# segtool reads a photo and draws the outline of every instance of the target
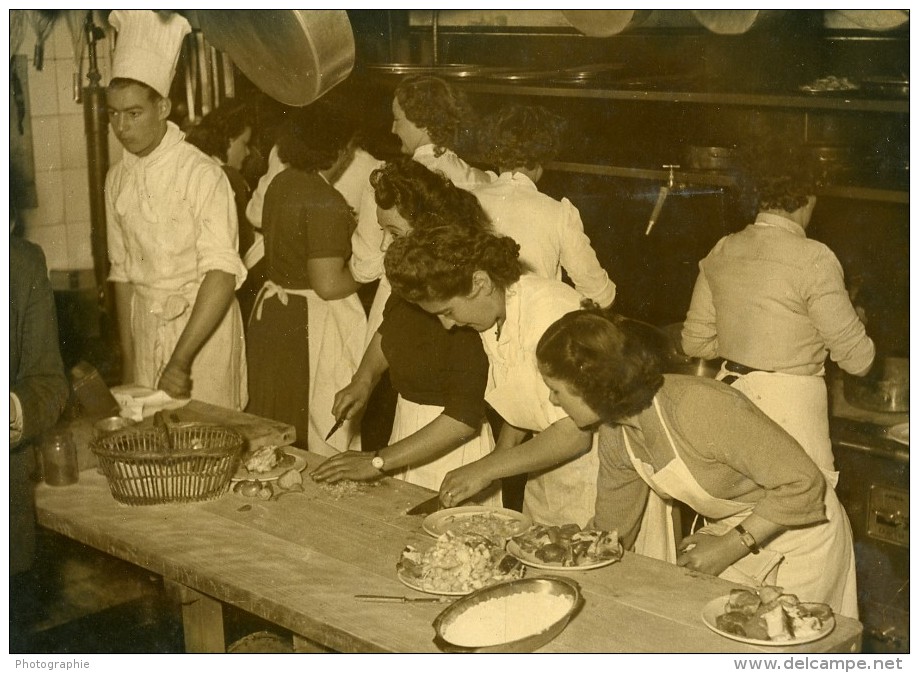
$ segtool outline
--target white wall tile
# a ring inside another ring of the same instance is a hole
[[[25,234],[26,238],[42,247],[45,254],[49,270],[53,269],[60,270],[70,268],[67,243],[67,231],[64,225],[44,226],[32,228],[26,227]]]
[[[70,269],[93,269],[91,238],[91,223],[88,219],[84,221],[67,221],[67,247]]]
[[[64,214],[64,219],[67,223],[86,220],[90,219],[88,175],[85,169],[68,169],[63,172]]]
[[[36,171],[43,171],[58,170],[62,168],[61,135],[59,118],[55,116],[32,117],[32,134],[33,156]]]
[[[30,107],[29,113],[33,116],[56,115],[58,111],[58,96],[56,80],[56,69],[53,62],[46,62],[43,71],[36,70],[30,56],[27,75]]]
[[[64,220],[64,199],[62,171],[44,171],[36,173],[36,185],[38,209],[36,224],[40,226],[49,226],[63,224]]]
[[[54,55],[55,59],[67,59],[72,61],[74,57],[74,53],[72,35],[67,18],[63,12],[57,20],[51,36],[48,41],[53,43]],[[86,11],[84,10],[65,10],[66,13],[77,11]]]
[[[55,60],[54,65],[56,72],[56,88],[59,113],[63,115],[83,115],[82,105],[74,101],[73,88],[74,74],[77,70],[72,58],[62,60]]]
[[[61,140],[60,152],[61,156],[61,165],[62,169],[79,168],[86,169],[88,162],[85,130],[83,117],[68,115],[59,117]]]
[[[21,12],[25,13],[25,20],[23,23],[22,40],[16,52],[18,54],[26,55],[31,59],[34,53],[35,37],[28,14],[28,10],[11,10],[11,12]]]

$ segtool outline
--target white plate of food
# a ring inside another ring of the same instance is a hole
[[[289,453],[278,447],[266,446],[244,456],[239,468],[232,478],[231,482],[250,480],[256,480],[262,482],[273,481],[278,479],[284,474],[292,469],[300,471],[306,466],[307,462],[305,458],[299,455]],[[275,455],[269,460],[265,460],[264,455],[271,449]],[[263,459],[257,458],[260,451]],[[252,467],[258,469],[248,469],[247,464]]]
[[[757,610],[763,614],[746,614],[731,607],[731,600],[740,592],[756,595],[758,591],[752,590],[736,590],[712,600],[703,608],[701,615],[703,621],[708,628],[722,636],[737,641],[751,644],[778,647],[794,646],[819,640],[833,631],[836,621],[831,609],[826,604],[799,602],[794,594],[782,594],[780,599],[764,605]]]
[[[610,565],[622,559],[623,549],[616,531],[581,530],[574,524],[564,527],[536,525],[527,530],[524,534],[515,537],[507,542],[506,551],[526,565],[539,569],[557,571],[572,571],[589,570]]]
[[[438,590],[433,588],[426,588],[422,580],[411,575],[400,567],[397,571],[397,578],[406,586],[416,591],[435,595],[450,596],[465,596],[472,592],[472,589],[465,591]]]
[[[898,424],[888,428],[887,433],[889,438],[902,444],[909,446],[909,422]]]
[[[517,559],[506,553],[502,547],[475,533],[455,535],[449,532],[441,536],[431,545],[422,551],[410,545],[405,547],[396,566],[397,578],[405,585],[418,591],[437,595],[462,596],[484,587],[508,580],[521,578],[525,573],[525,568]]]
[[[504,508],[483,506],[463,506],[438,511],[427,516],[422,522],[422,527],[425,532],[434,537],[438,537],[449,531],[455,534],[476,533],[494,540],[505,540],[526,531],[532,524],[530,517],[514,510]]]

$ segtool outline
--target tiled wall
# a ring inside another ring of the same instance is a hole
[[[23,41],[15,53],[28,56],[28,83],[29,115],[32,125],[33,151],[38,208],[23,211],[26,238],[40,245],[45,253],[51,271],[92,269],[91,238],[87,150],[82,104],[73,100],[73,76],[77,69],[69,23],[61,14],[44,46],[44,62],[42,71],[35,70],[33,59],[36,37],[31,22],[27,20]],[[97,57],[103,85],[108,82],[110,65],[108,39],[98,43]],[[121,155],[121,145],[109,132],[109,159],[113,164]],[[88,59],[84,48],[83,65],[83,87],[88,84],[85,74],[88,67]]]

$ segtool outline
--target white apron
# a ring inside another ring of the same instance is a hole
[[[308,450],[324,456],[332,456],[348,450],[361,450],[359,423],[348,419],[326,443],[325,437],[336,421],[331,411],[336,393],[350,383],[363,355],[366,320],[362,305],[356,294],[337,300],[323,300],[312,289],[286,289],[268,279],[257,296],[253,314],[255,319],[260,320],[264,301],[275,296],[286,306],[288,295],[302,296],[307,299],[308,321],[309,388],[310,389]]]
[[[131,306],[131,324],[135,350],[134,384],[156,389],[160,377],[191,315],[200,285],[192,283],[183,290],[158,290],[134,285]],[[247,374],[242,316],[235,297],[222,320],[196,356],[191,369],[192,388],[191,398],[233,410],[242,410],[248,401]]]
[[[336,393],[349,384],[361,361],[363,354],[367,320],[362,304],[356,294],[337,300],[322,300],[313,290],[306,290],[305,294],[308,304],[310,415],[308,445],[310,451],[329,457],[348,450],[361,451],[359,421],[347,420],[327,442],[324,438],[336,421],[331,411]]]
[[[385,275],[379,279],[379,283],[370,309],[368,313],[366,324],[366,333],[364,343],[365,350],[370,343],[375,335],[378,331],[383,321],[383,314],[387,301],[392,293],[391,286]]]
[[[451,452],[423,465],[408,467],[391,475],[396,478],[437,491],[439,490],[444,477],[450,471],[473,462],[491,453],[494,447],[494,441],[489,423],[482,423],[480,434]],[[413,434],[442,414],[443,407],[415,403],[405,399],[400,395],[397,399],[392,432],[388,443],[392,444]],[[475,504],[502,507],[502,493],[499,481],[491,487],[477,494],[461,504],[466,505]]]
[[[835,469],[829,430],[828,396],[823,371],[813,376],[795,375],[773,372],[755,371],[745,375],[740,375],[730,371],[723,365],[716,378],[720,380],[729,375],[739,377],[730,385],[743,393],[760,409],[794,438],[823,472],[831,488],[835,488],[840,474]]]
[[[750,586],[771,585],[781,586],[788,593],[794,593],[803,601],[826,602],[838,614],[858,619],[854,551],[848,519],[832,488],[827,488],[825,499],[827,523],[786,530],[762,546],[759,554],[748,554],[720,574],[721,578]],[[682,501],[706,518],[706,525],[698,531],[721,536],[748,517],[756,504],[724,500],[709,494],[697,481],[681,458],[655,398],[653,405],[676,458],[658,471],[635,456],[624,429],[625,447],[636,471],[653,490],[662,496]]]
[[[599,465],[598,450],[598,436],[596,432],[592,436],[592,448],[585,454],[558,466],[528,475],[524,496],[523,511],[536,522],[548,525],[561,525],[574,522],[584,528],[593,517],[596,501],[596,484]],[[533,400],[531,392],[520,392],[539,390],[545,386],[538,372],[528,365],[520,364],[519,366],[503,367],[501,378],[485,398],[507,422],[516,427],[527,429],[546,428],[545,420]]]

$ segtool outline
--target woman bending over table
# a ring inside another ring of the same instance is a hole
[[[660,352],[646,326],[600,310],[571,312],[547,328],[536,349],[540,370],[553,399],[579,428],[599,428],[599,467],[595,524],[600,529],[617,529],[626,548],[637,538],[650,492],[686,503],[705,518],[705,525],[679,543],[678,565],[747,585],[774,584],[806,601],[827,602],[836,613],[857,619],[856,587],[853,545],[846,514],[818,467],[795,440],[740,392],[719,382],[697,377],[662,374]]]
[[[597,463],[591,430],[582,430],[560,409],[552,404],[536,365],[536,344],[548,325],[580,305],[580,293],[560,281],[522,274],[515,240],[457,226],[443,226],[430,229],[417,229],[391,243],[385,257],[386,273],[396,294],[437,316],[445,329],[470,327],[478,331],[490,363],[485,399],[505,420],[493,453],[449,473],[441,486],[441,501],[447,506],[454,506],[506,476],[529,472],[522,509],[536,521],[551,525],[574,523],[584,526],[593,515]],[[507,458],[522,453],[548,457],[538,470],[518,470]],[[531,440],[524,441],[529,433],[535,433]]]
[[[387,474],[437,491],[446,473],[490,453],[495,445],[489,424],[485,421],[484,397],[488,364],[478,333],[471,329],[444,330],[437,319],[414,304],[392,294],[387,301],[381,325],[370,342],[359,367],[349,385],[336,393],[332,413],[338,418],[356,418],[363,411],[375,387],[387,369],[398,396],[390,444],[376,453],[351,451],[332,457],[311,473],[316,481],[367,480]],[[453,185],[447,178],[406,157],[386,164],[371,175],[379,222],[389,238],[396,239],[415,229],[451,222],[472,229],[487,229],[489,221],[473,195]],[[475,503],[501,506],[501,490],[497,484],[474,496]]]

